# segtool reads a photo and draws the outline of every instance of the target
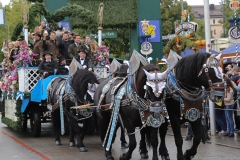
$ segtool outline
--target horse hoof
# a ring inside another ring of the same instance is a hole
[[[119,160],[128,160],[126,157],[126,153],[124,153],[120,156]]]
[[[86,147],[80,147],[79,150],[80,148],[80,152],[87,152],[88,151]]]
[[[148,157],[148,153],[142,153],[140,155],[142,160],[143,159],[148,159],[149,155]]]
[[[114,160],[114,157],[112,156],[108,156],[106,160]]]
[[[122,149],[125,149],[129,147],[128,143],[124,142],[126,143],[122,143],[121,146]]]
[[[56,147],[57,146],[62,145],[61,143],[62,142],[58,140],[56,141],[55,142]]]
[[[69,147],[74,147],[75,146],[75,142],[69,142]]]
[[[161,156],[162,160],[170,160],[170,157],[168,156]]]

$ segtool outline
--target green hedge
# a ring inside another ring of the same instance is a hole
[[[25,117],[23,113],[21,113],[21,110],[22,100],[18,99],[16,102],[16,112],[15,114],[17,118],[17,121],[16,122],[6,117],[5,116],[5,102],[6,94],[4,94],[4,100],[2,102],[2,123],[6,124],[7,126],[12,128],[12,129],[16,131],[20,131],[20,133],[23,129],[23,123],[25,119]],[[25,98],[30,96],[30,93],[25,93]],[[9,99],[11,99],[11,96],[9,96]]]

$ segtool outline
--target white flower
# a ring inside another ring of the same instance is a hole
[[[87,67],[88,66],[84,65],[83,68],[86,69]]]
[[[12,84],[17,84],[17,82],[18,81],[14,80],[13,79]]]
[[[11,84],[9,88],[13,89],[16,88],[12,85]]]

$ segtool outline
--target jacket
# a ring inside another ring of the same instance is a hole
[[[34,56],[34,59],[37,59],[42,58],[44,51],[43,46],[43,42],[40,40],[36,40],[38,41],[35,41],[33,48],[33,53],[38,55]]]
[[[86,69],[91,68],[93,68],[93,64],[90,58],[88,57],[86,57],[83,64],[81,64],[80,57],[81,56],[78,56],[74,58],[84,67],[85,65],[86,67]]]
[[[43,75],[44,72],[48,72],[50,76],[51,75],[54,75],[54,70],[57,69],[58,69],[58,64],[57,66],[56,60],[55,62],[52,58],[51,61],[52,62],[46,62],[46,60],[43,60],[40,64],[38,70],[39,73]]]
[[[226,97],[224,99],[224,104],[226,105],[230,105],[234,104],[234,100],[233,95],[234,97],[234,92],[232,88],[230,86],[230,91],[227,91],[226,93]]]
[[[66,58],[64,59],[70,59],[70,57],[68,55],[68,48],[71,44],[72,43],[68,40],[66,41],[62,40],[62,38],[60,38],[58,42],[59,46],[60,54],[64,57]]]
[[[54,59],[58,59],[57,58],[59,55],[59,46],[57,41],[47,40],[43,40],[43,44],[44,50],[48,50],[53,54],[52,58]]]
[[[74,42],[73,44],[69,45],[68,50],[68,57],[71,59],[74,57],[78,56],[78,48]],[[80,44],[79,45],[80,47]]]
[[[239,85],[234,84],[233,86],[236,90],[237,91],[237,95],[240,96],[240,83],[237,84]]]
[[[10,55],[9,59],[12,63],[14,61],[14,57],[12,56],[15,56],[17,51],[16,49],[12,49],[10,52]]]
[[[57,73],[59,75],[65,75],[69,74],[69,67],[66,65],[60,65],[59,63]]]

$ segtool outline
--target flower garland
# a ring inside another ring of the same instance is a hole
[[[109,54],[108,47],[105,46],[107,45],[101,45],[103,46],[99,46],[97,49],[95,56],[97,60],[98,64],[98,66],[104,66],[109,64],[110,63],[109,60]]]

